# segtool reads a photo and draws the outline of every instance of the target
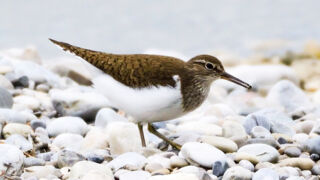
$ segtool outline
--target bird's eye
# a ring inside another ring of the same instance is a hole
[[[211,63],[206,63],[205,66],[207,69],[212,70],[214,69],[214,65]]]

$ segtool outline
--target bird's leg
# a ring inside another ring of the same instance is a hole
[[[170,145],[179,150],[181,149],[181,145],[178,144],[170,140],[166,137],[160,133],[153,127],[152,123],[148,123],[148,128],[149,132],[155,135],[161,139],[169,143]]]
[[[140,134],[141,142],[143,147],[146,147],[146,144],[144,135],[143,131],[143,127],[142,123],[139,122],[137,125],[138,125],[139,132]]]

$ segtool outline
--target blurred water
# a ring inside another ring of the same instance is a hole
[[[68,42],[81,46],[114,53],[140,53],[149,48],[176,51],[189,56],[202,53],[206,53],[218,49],[227,49],[240,54],[248,54],[253,44],[262,40],[279,39],[290,40],[289,48],[298,48],[308,39],[320,40],[320,10],[320,0],[262,0],[258,1],[250,0],[179,0],[115,0],[111,1],[101,0],[56,0],[52,1],[36,0],[9,0],[0,2],[0,49],[15,47],[24,47],[30,44],[36,45],[42,57],[49,57],[61,55],[60,51],[49,43],[47,39],[49,37]]]

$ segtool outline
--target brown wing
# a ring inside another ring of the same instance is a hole
[[[185,62],[179,59],[171,57],[166,56],[150,55],[141,54],[123,55],[119,55],[107,53],[100,52],[82,48],[65,43],[50,39],[54,43],[62,47],[64,50],[69,51],[82,58],[101,70],[110,75],[115,79],[128,86],[135,88],[140,88],[154,86],[170,86],[174,87],[176,83],[172,76],[179,74],[183,69]]]

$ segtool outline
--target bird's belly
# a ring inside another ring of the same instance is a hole
[[[179,84],[175,88],[171,87],[162,87],[164,86],[146,88],[138,89],[134,89],[127,86],[113,79],[112,77],[104,75],[94,79],[93,82],[95,87],[98,91],[106,96],[114,106],[124,111],[131,116],[138,122],[155,122],[168,120],[176,118],[183,115],[184,113],[182,106],[182,97]]]

